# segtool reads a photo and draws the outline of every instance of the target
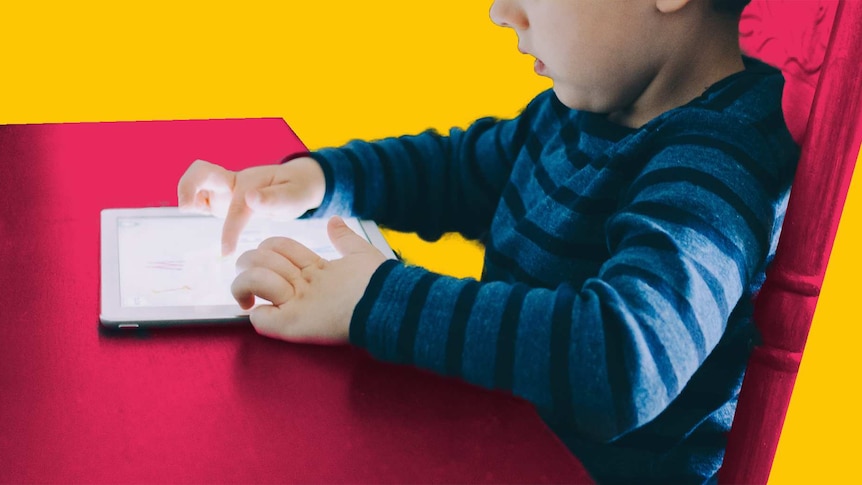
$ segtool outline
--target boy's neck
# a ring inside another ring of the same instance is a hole
[[[607,118],[614,123],[634,128],[639,128],[654,118],[665,112],[688,103],[701,95],[713,84],[733,74],[745,70],[739,45],[737,23],[729,24],[730,19],[717,19],[710,25],[692,25],[686,35],[681,36],[656,74],[635,101],[625,109],[610,113]],[[711,32],[709,36],[702,33]]]

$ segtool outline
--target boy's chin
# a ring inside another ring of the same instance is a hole
[[[555,83],[553,87],[554,92],[559,101],[567,107],[574,110],[590,112],[600,114],[607,114],[616,111],[614,104],[610,102],[603,102],[596,93],[587,93],[583,90]]]
[[[594,109],[587,96],[575,89],[555,82],[553,86],[553,90],[558,100],[564,105],[573,110],[588,111],[593,111]]]

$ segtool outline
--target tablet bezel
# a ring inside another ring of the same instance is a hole
[[[237,324],[248,323],[250,310],[243,310],[237,305],[166,306],[152,307],[122,307],[120,282],[118,234],[118,220],[123,218],[166,217],[210,217],[181,211],[176,207],[102,209],[100,219],[100,322],[104,327],[117,328],[163,327],[183,325],[202,325]],[[397,259],[374,221],[359,220],[359,225],[365,233],[366,238],[389,259]]]

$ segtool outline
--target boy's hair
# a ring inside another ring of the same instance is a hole
[[[713,6],[717,11],[725,13],[737,14],[741,14],[744,8],[749,4],[751,0],[713,0]]]

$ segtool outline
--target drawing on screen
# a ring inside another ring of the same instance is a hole
[[[185,263],[183,260],[165,260],[163,261],[151,261],[146,264],[146,268],[151,269],[169,270],[176,271],[182,271],[184,267]]]
[[[179,287],[174,288],[158,289],[153,289],[151,293],[157,294],[168,293],[185,292],[189,292],[193,289],[188,285],[184,285]]]

